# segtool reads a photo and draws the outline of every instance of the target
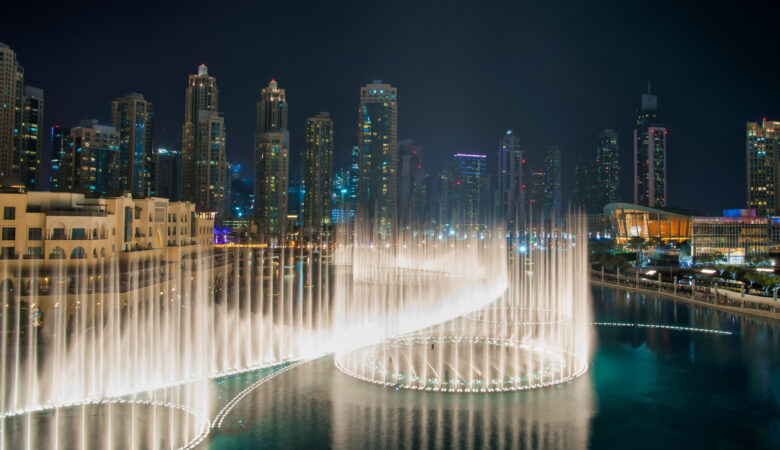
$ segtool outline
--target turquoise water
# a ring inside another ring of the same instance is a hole
[[[652,323],[722,330],[735,333],[727,335],[663,329],[600,327],[593,328],[594,350],[590,372],[565,385],[539,390],[505,394],[456,395],[398,391],[356,381],[338,372],[329,357],[290,370],[256,389],[235,407],[208,445],[216,449],[259,447],[268,448],[711,448],[715,449],[780,448],[780,326],[768,321],[744,318],[645,295],[638,296],[603,288],[593,288],[595,322]]]

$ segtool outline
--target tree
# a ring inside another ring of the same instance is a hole
[[[647,243],[645,239],[641,236],[633,236],[628,240],[628,244],[630,248],[634,248],[636,252],[637,256],[637,266],[641,265],[641,252],[647,247]]]
[[[648,244],[652,247],[656,249],[657,249],[664,246],[664,242],[663,239],[657,236],[653,236],[648,240]]]

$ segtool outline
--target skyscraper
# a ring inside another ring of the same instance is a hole
[[[594,205],[599,211],[593,212],[599,212],[604,205],[618,201],[619,173],[619,142],[617,133],[611,129],[605,129],[597,136],[597,146],[595,166],[595,176],[597,197],[599,205]]]
[[[334,149],[333,132],[333,123],[328,112],[323,112],[307,119],[305,128],[304,171],[303,181],[305,192],[303,211],[303,225],[309,231],[315,231],[324,226],[330,225],[333,181],[333,153]]]
[[[66,159],[68,163],[65,171],[70,179],[66,184],[71,187],[71,191],[97,195],[118,195],[122,188],[120,181],[120,163],[119,136],[114,127],[99,124],[97,120],[82,120],[79,126],[70,129],[71,155]]]
[[[455,180],[454,192],[455,200],[455,217],[456,223],[469,230],[477,230],[486,224],[485,216],[486,202],[489,197],[486,180],[486,155],[457,153],[453,156],[455,164],[454,176]]]
[[[411,139],[399,141],[398,184],[398,221],[401,226],[407,228],[411,227],[417,228],[423,225],[428,218],[426,207],[427,193],[426,179],[428,175],[423,167],[423,151],[419,145],[415,145]]]
[[[652,207],[664,207],[667,203],[666,165],[667,150],[667,129],[659,121],[657,111],[657,97],[650,94],[650,87],[648,84],[648,93],[642,95],[641,109],[637,111],[634,132],[634,204]]]
[[[19,158],[18,175],[29,190],[41,190],[40,169],[43,141],[44,111],[44,93],[42,89],[24,86],[22,102],[21,120],[19,128]]]
[[[778,172],[778,157],[780,157],[780,122],[768,121],[764,119],[760,122],[748,122],[746,128],[746,158],[747,208],[756,210],[758,216],[776,215],[780,214],[780,196],[777,195],[780,190]]]
[[[132,93],[111,102],[111,120],[118,133],[120,142],[121,168],[120,182],[123,189],[137,197],[144,197],[158,194],[154,192],[155,184],[154,164],[156,159],[152,147],[153,121],[153,111],[152,104],[144,99],[143,94]]]
[[[28,190],[40,189],[40,162],[42,146],[42,134],[44,105],[43,90],[24,85],[24,71],[14,51],[5,44],[0,43],[0,176],[7,175],[17,176],[24,183]]]
[[[195,203],[198,208],[204,207],[208,203],[204,201],[196,202],[196,197],[211,185],[205,186],[197,186],[197,179],[208,179],[207,175],[199,173],[210,168],[204,167],[225,159],[219,157],[213,161],[209,159],[211,151],[208,146],[198,142],[201,136],[214,134],[209,131],[198,129],[203,126],[208,127],[213,124],[208,113],[216,113],[218,109],[218,100],[219,94],[215,78],[208,75],[208,68],[202,63],[198,68],[198,73],[189,75],[188,84],[185,93],[185,117],[182,129],[182,162],[183,200]],[[200,123],[201,118],[207,119],[205,123]],[[224,131],[224,121],[222,121],[222,131]],[[201,114],[202,110],[207,114]],[[225,172],[221,166],[221,172]],[[224,151],[224,141],[222,147]]]
[[[159,148],[156,153],[155,170],[156,179],[154,191],[156,196],[169,199],[171,201],[181,201],[182,195],[182,157],[181,152],[173,149]]]
[[[201,110],[198,117],[197,128],[198,133],[196,137],[194,183],[195,188],[194,203],[198,211],[225,213],[229,206],[229,198],[226,193],[227,177],[227,164],[225,146],[226,136],[224,119],[220,113],[205,110]]]
[[[285,89],[279,89],[276,80],[271,80],[266,88],[262,89],[260,99],[257,105],[257,126],[255,140],[255,184],[255,217],[259,232],[269,241],[283,241],[286,228],[289,179],[289,132],[287,128],[287,106]]]
[[[50,181],[50,190],[53,192],[69,192],[73,187],[70,185],[71,179],[70,169],[72,168],[71,156],[72,158],[72,142],[70,136],[70,129],[58,125],[54,125],[51,130],[51,159],[52,163]]]
[[[498,213],[504,224],[509,229],[513,229],[522,222],[525,213],[524,209],[525,203],[525,189],[523,189],[523,173],[525,169],[525,162],[518,137],[512,130],[508,130],[504,136],[499,140],[499,148],[497,154],[497,171]]]
[[[24,81],[24,69],[18,62],[15,52],[5,44],[0,43],[0,176],[13,175],[20,159],[18,151],[19,139],[19,127],[21,120],[22,101],[24,93],[23,89]]]
[[[545,156],[545,188],[544,209],[546,218],[560,218],[562,205],[561,192],[562,175],[561,170],[561,149],[557,146],[550,146],[546,149]]]
[[[395,231],[396,223],[396,205],[397,195],[396,188],[397,154],[398,150],[397,139],[397,122],[398,118],[397,97],[397,89],[378,80],[361,87],[360,94],[358,136],[358,143],[360,155],[359,164],[358,203],[357,218],[371,228],[373,234],[385,239],[390,238]]]

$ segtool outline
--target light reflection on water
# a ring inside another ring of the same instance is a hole
[[[657,323],[734,331],[734,336],[661,329],[606,327],[593,329],[596,343],[591,372],[563,386],[519,393],[462,395],[397,391],[357,381],[337,372],[330,357],[288,371],[239,403],[209,445],[214,448],[241,448],[260,445],[270,448],[422,448],[662,448],[667,447],[780,448],[780,327],[766,320],[744,318],[660,299],[650,295],[639,296],[594,287],[594,320],[606,322]]]

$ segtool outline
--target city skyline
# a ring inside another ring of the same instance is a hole
[[[287,19],[260,30],[250,27],[252,13],[231,21],[229,32],[214,38],[196,38],[181,46],[152,48],[142,57],[109,58],[110,66],[96,60],[81,64],[57,55],[46,39],[22,34],[21,21],[1,22],[6,34],[0,38],[18,53],[28,83],[46,90],[46,132],[55,121],[68,128],[97,113],[102,124],[110,122],[104,105],[127,92],[140,92],[156,106],[155,147],[179,148],[183,76],[195,65],[206,62],[225,90],[222,108],[230,129],[226,157],[248,168],[252,163],[254,108],[259,90],[273,77],[297,94],[290,99],[291,173],[300,173],[305,118],[325,109],[331,112],[336,127],[334,160],[336,168],[348,164],[355,118],[356,88],[379,77],[404,91],[398,139],[412,138],[426,149],[426,159],[432,173],[446,165],[448,156],[458,151],[487,153],[493,159],[495,138],[508,128],[518,133],[531,161],[540,157],[546,145],[559,145],[564,153],[564,173],[571,174],[576,157],[589,153],[593,135],[605,128],[613,128],[620,136],[631,137],[631,118],[649,78],[669,130],[669,205],[712,212],[744,204],[744,172],[730,169],[743,161],[744,122],[780,117],[780,97],[766,76],[735,64],[736,46],[727,37],[745,44],[743,11],[726,19],[732,26],[726,36],[715,33],[710,20],[723,14],[716,9],[694,18],[679,5],[663,3],[664,17],[642,17],[637,7],[620,3],[600,5],[592,10],[554,6],[471,7],[459,2],[444,14],[432,5],[423,6],[416,20],[395,9],[376,26],[384,30],[399,29],[384,37],[356,43],[352,32],[341,31],[324,39],[320,50],[309,49],[302,41],[321,32],[325,23],[358,23],[362,14],[371,15],[375,7],[360,13],[321,7],[296,12],[296,20]],[[612,37],[634,26],[634,17],[644,26],[675,30],[652,44],[666,59],[662,65],[626,53],[627,45],[614,43]],[[260,57],[249,57],[242,49],[252,49],[284,25],[305,39],[294,39]],[[157,40],[180,32],[172,6],[161,5],[149,27]],[[699,173],[723,180],[716,195],[696,201],[697,180],[690,176],[693,165]],[[724,123],[720,141],[704,147],[697,131],[708,123]],[[761,53],[761,30],[749,46],[740,46],[739,62]],[[91,34],[66,33],[62,47],[77,47],[91,42]],[[485,105],[491,113],[468,121],[461,112]],[[40,19],[53,31],[66,24],[69,11],[55,21],[49,16]],[[504,26],[511,17],[528,16],[535,12],[539,23],[522,22],[513,27]],[[610,70],[594,78],[594,66],[606,56]],[[290,15],[290,6],[274,6],[262,15]],[[578,16],[584,14],[591,23],[615,26],[607,31],[593,25],[584,30]],[[215,28],[227,29],[228,21],[222,12],[213,16]],[[325,69],[315,76],[308,70],[299,70],[305,60]],[[402,65],[397,54],[381,55],[390,44],[405,51]],[[678,46],[682,34],[697,31],[702,37]],[[447,94],[463,86],[478,86],[456,99]],[[86,10],[82,23],[101,22],[96,12]],[[709,53],[710,48],[729,48],[721,61]],[[423,34],[415,39],[399,31],[414,26]],[[621,179],[621,197],[628,200],[631,186]],[[553,60],[544,55],[561,51],[570,57]],[[481,30],[495,20],[495,37]],[[631,168],[626,152],[621,152],[621,167]],[[27,17],[26,11],[12,12],[5,17]],[[576,33],[587,33],[592,39],[571,39]],[[124,54],[130,43],[120,43],[117,54]],[[468,16],[473,16],[474,26],[465,26]],[[466,28],[462,37],[450,30]],[[297,23],[316,23],[308,30]],[[109,32],[105,45],[116,42]],[[49,161],[46,145],[42,161]],[[493,64],[502,70],[485,70]],[[523,30],[513,36],[508,29]],[[50,169],[43,164],[47,181]],[[709,160],[714,151],[719,161]],[[468,45],[470,38],[481,45]]]

